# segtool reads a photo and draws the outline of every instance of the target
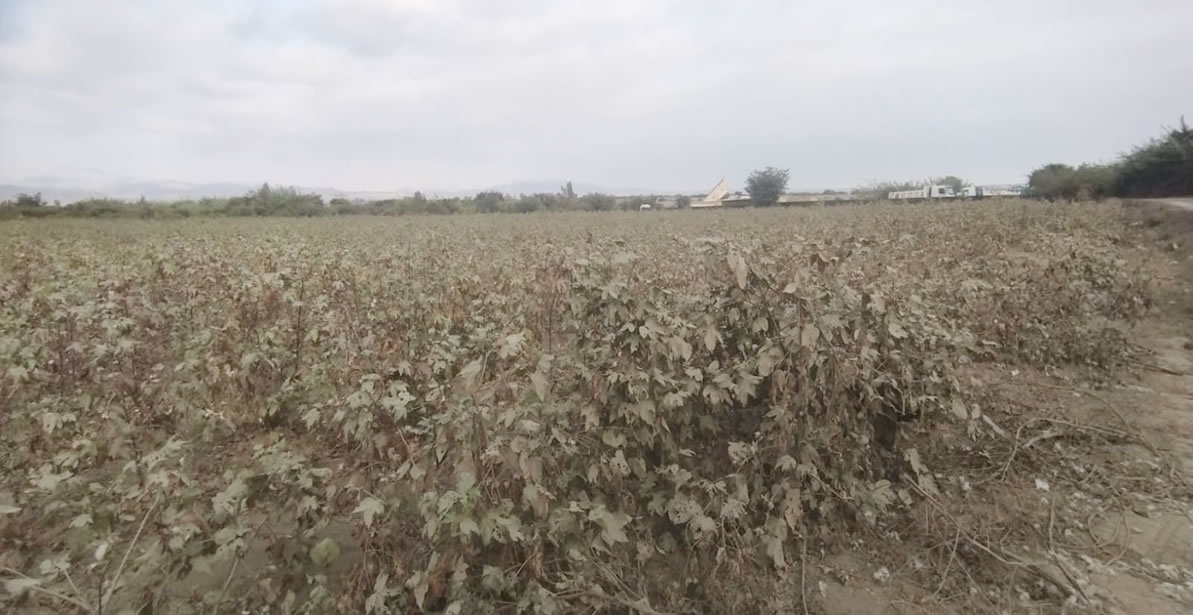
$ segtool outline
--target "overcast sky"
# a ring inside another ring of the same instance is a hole
[[[1041,162],[1107,160],[1193,113],[1193,0],[1001,0],[807,1],[461,0],[0,0],[0,182],[44,175],[90,175],[197,181],[274,182],[364,190],[407,188],[471,189],[521,180],[565,178],[610,187],[705,190],[723,176],[737,189],[752,169],[769,165],[790,168],[793,188],[850,187],[869,180],[956,174],[982,184],[1018,181]]]

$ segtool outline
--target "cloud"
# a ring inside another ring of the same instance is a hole
[[[51,174],[73,167],[98,168],[114,176],[210,181],[280,182],[362,189],[405,187],[470,188],[534,178],[565,178],[610,185],[697,190],[725,175],[738,185],[753,167],[789,166],[796,187],[847,187],[872,178],[903,178],[952,173],[987,182],[1014,181],[1042,162],[1107,159],[1176,121],[1193,99],[1193,55],[1188,53],[1185,27],[1193,18],[1188,2],[1047,2],[962,3],[931,0],[827,3],[750,0],[732,4],[706,1],[388,0],[136,1],[119,2],[7,0],[0,8],[0,180]]]

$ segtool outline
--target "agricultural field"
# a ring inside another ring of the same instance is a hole
[[[1052,204],[1012,200],[909,206],[388,218],[10,221],[0,226],[0,611],[11,613],[1072,613],[1183,613],[1193,608],[1193,345],[1193,223],[1180,211],[1115,203]]]

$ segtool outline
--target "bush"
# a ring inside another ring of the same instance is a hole
[[[581,196],[580,201],[584,209],[591,211],[608,211],[614,209],[617,203],[615,198],[609,195],[601,193],[592,193]]]
[[[1122,159],[1115,183],[1115,193],[1122,197],[1156,197],[1193,195],[1193,132],[1181,118],[1179,127],[1170,131],[1164,139],[1157,139],[1137,148]]]
[[[761,206],[770,206],[776,204],[785,191],[789,178],[788,170],[768,166],[766,169],[754,171],[747,180],[746,190],[754,204]]]
[[[1182,118],[1179,128],[1173,129],[1162,139],[1155,139],[1125,155],[1113,164],[1083,164],[1077,168],[1061,163],[1050,163],[1034,170],[1029,177],[1027,196],[1052,200],[1071,200],[1100,199],[1110,197],[1150,197],[1181,196],[1193,194],[1193,134]]]

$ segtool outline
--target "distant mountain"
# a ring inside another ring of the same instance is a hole
[[[613,186],[573,181],[573,189],[576,194],[599,193],[615,195],[633,195],[656,194],[662,195],[675,194],[694,194],[702,191],[698,190],[677,191],[654,188],[623,186]],[[508,194],[558,193],[568,180],[531,180],[515,181],[490,187],[486,190],[496,190]]]
[[[58,200],[65,204],[91,198],[138,199],[142,197],[152,201],[195,199],[205,197],[228,197],[242,195],[257,187],[244,184],[219,182],[211,183],[192,183],[169,181],[135,180],[95,181],[73,181],[67,178],[49,177],[35,177],[16,183],[0,184],[0,199],[10,199],[21,193],[31,194],[40,193],[45,201]]]

